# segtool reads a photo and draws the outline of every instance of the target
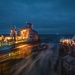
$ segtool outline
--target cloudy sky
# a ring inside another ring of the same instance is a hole
[[[75,33],[75,0],[0,0],[0,33],[4,34],[5,33],[9,33],[10,30],[15,24],[18,30],[20,27],[24,27],[26,22],[27,21],[33,23],[35,29],[40,33]]]

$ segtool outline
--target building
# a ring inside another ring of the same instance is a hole
[[[27,38],[28,38],[29,34],[29,28],[22,28],[18,29],[20,30],[20,37],[24,39]]]
[[[15,25],[10,31],[10,36],[14,42],[15,41],[17,40],[17,31]]]
[[[10,41],[16,41],[23,40],[34,41],[38,41],[39,39],[39,37],[37,31],[36,32],[33,28],[33,25],[31,23],[27,23],[27,26],[23,28],[18,29],[20,30],[20,34],[18,35],[17,36],[17,31],[15,25],[14,28],[13,27],[10,31],[10,36],[8,36],[4,37],[4,40],[5,42]],[[0,37],[1,40],[3,37]]]
[[[25,38],[29,40],[38,41],[39,37],[37,31],[36,32],[33,28],[33,26],[30,22],[29,25],[27,22],[27,27],[18,29],[20,30],[20,37],[24,39],[25,39]]]

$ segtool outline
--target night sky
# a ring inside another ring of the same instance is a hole
[[[20,27],[24,27],[26,22],[28,21],[29,22],[33,23],[34,27],[34,29],[35,29],[40,33],[52,33],[50,34],[55,33],[75,33],[75,0],[0,0],[0,34],[9,33],[10,29],[15,25],[16,25],[16,28],[19,29]]]

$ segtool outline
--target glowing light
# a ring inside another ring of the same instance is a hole
[[[28,45],[23,45],[15,48],[16,49],[17,48],[21,48],[26,46]]]
[[[10,40],[12,38],[9,37],[6,39]]]
[[[68,44],[72,45],[75,45],[75,41],[71,39],[62,39],[59,41],[63,44],[67,43],[65,44],[70,45]]]
[[[26,30],[23,30],[23,32],[26,32]]]

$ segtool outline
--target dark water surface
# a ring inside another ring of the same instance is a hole
[[[13,58],[3,62],[0,62],[0,75],[60,75],[60,71],[59,69],[58,73],[55,73],[53,69],[54,66],[53,66],[55,63],[58,56],[58,50],[59,50],[58,48],[59,44],[59,40],[62,38],[72,38],[73,34],[65,34],[67,35],[63,34],[58,35],[54,34],[56,35],[52,34],[50,35],[48,34],[41,34],[40,37],[42,42],[44,42],[48,44],[49,46],[50,47],[46,50],[43,50],[38,52],[34,52],[27,55],[26,55],[24,50],[28,50],[30,52],[31,49],[28,47],[24,47],[20,49],[15,52],[13,57],[11,57]],[[7,57],[9,56],[5,57],[5,59],[9,58]],[[10,55],[9,53],[8,55]],[[1,58],[1,54],[0,56]]]

